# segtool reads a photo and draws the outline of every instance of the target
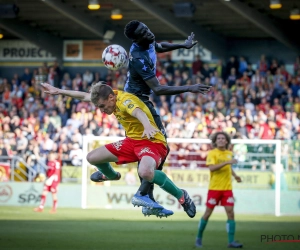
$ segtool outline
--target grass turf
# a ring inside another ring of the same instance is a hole
[[[30,207],[0,207],[0,250],[7,250],[70,250],[118,250],[122,249],[127,250],[181,250],[196,249],[194,245],[198,224],[201,214],[199,214],[193,219],[188,218],[184,212],[177,212],[169,218],[143,217],[140,210],[109,210],[91,209],[87,210],[59,208],[57,214],[49,214],[49,208],[42,213],[34,213]],[[252,250],[259,249],[270,249],[274,250],[289,249],[300,249],[300,243],[269,243],[261,242],[261,235],[293,235],[297,241],[300,234],[300,217],[281,217],[249,215],[236,215],[236,239],[244,244],[244,248]],[[225,230],[226,214],[213,214],[204,233],[203,248],[207,250],[227,249],[227,234]]]

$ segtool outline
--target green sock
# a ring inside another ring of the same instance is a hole
[[[183,193],[183,191],[176,186],[166,175],[164,172],[157,170],[155,170],[154,173],[154,178],[149,182],[152,182],[158,185],[164,190],[178,199],[179,199],[182,197]]]
[[[118,175],[109,163],[103,163],[95,165],[98,169],[100,171],[108,178],[106,179],[115,179]]]
[[[202,240],[203,234],[203,233],[208,222],[208,220],[203,220],[205,219],[201,218],[199,223],[198,230],[197,238],[201,238]]]
[[[234,241],[235,227],[235,221],[233,220],[227,220],[226,228],[227,230],[228,235],[228,239],[229,243],[233,242]]]

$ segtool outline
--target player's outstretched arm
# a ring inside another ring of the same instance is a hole
[[[144,127],[144,131],[142,137],[143,138],[145,136],[149,139],[153,137],[159,130],[151,125],[151,124],[145,112],[144,112],[139,108],[135,108],[131,115],[135,117],[141,122]]]
[[[194,39],[194,35],[193,31],[189,37],[185,40],[185,43],[181,44],[176,44],[165,42],[158,43],[156,47],[156,52],[161,53],[171,51],[182,48],[189,49],[195,46],[198,42],[199,41],[193,41]]]
[[[206,85],[202,84],[189,85],[183,86],[173,86],[161,85],[156,77],[152,77],[152,78],[146,81],[146,83],[153,91],[156,95],[173,95],[180,94],[186,92],[199,93],[204,95],[208,93],[210,90],[211,86]]]
[[[91,102],[90,95],[90,93],[83,92],[79,91],[65,90],[54,87],[51,85],[47,83],[41,83],[42,86],[46,94],[55,95],[63,95],[78,99],[87,102]]]

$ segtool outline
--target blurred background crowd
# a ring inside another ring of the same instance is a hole
[[[226,62],[219,61],[213,64],[209,64],[201,60],[200,56],[196,56],[194,62],[188,64],[183,61],[175,63],[169,58],[159,61],[157,65],[157,76],[161,84],[172,86],[190,85],[200,83],[213,86],[211,90],[205,97],[199,94],[187,93],[174,96],[150,96],[165,126],[168,137],[173,138],[209,138],[209,134],[219,131],[224,131],[230,134],[232,138],[300,140],[300,57],[296,58],[294,65],[293,72],[288,72],[283,63],[276,59],[267,59],[263,54],[257,62],[250,63],[243,57],[232,57]],[[67,97],[45,95],[42,91],[40,83],[45,82],[57,87],[70,90],[89,91],[90,86],[94,83],[102,80],[115,89],[123,90],[127,73],[126,69],[115,71],[107,71],[106,75],[87,70],[84,74],[71,75],[67,72],[63,72],[58,64],[54,62],[50,66],[45,63],[42,67],[32,70],[25,68],[23,76],[16,74],[9,79],[0,79],[0,151],[4,155],[25,155],[27,163],[34,165],[37,160],[46,156],[48,152],[53,151],[57,152],[60,160],[65,164],[77,166],[81,166],[83,157],[82,150],[82,135],[111,136],[124,136],[124,132],[114,116],[103,114],[91,104]],[[207,146],[203,145],[203,149],[197,148],[200,153],[207,151]],[[197,155],[205,160],[205,153],[201,156]],[[175,145],[174,150],[181,151]],[[182,144],[181,149],[186,146]]]

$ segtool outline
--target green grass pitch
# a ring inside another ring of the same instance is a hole
[[[125,210],[110,210],[90,209],[86,210],[59,208],[57,214],[49,214],[47,207],[43,213],[34,213],[31,207],[0,207],[0,250],[103,250],[173,250],[182,250],[195,249],[194,244],[197,231],[198,221],[202,214],[198,213],[195,218],[191,219],[183,212],[177,212],[169,218],[144,217],[139,209]],[[263,249],[281,250],[286,249],[300,249],[300,243],[268,243],[261,242],[261,235],[293,235],[297,241],[300,236],[300,217],[283,217],[248,215],[236,215],[236,239],[245,244],[243,248],[248,250]],[[226,214],[214,214],[211,218],[204,234],[203,249],[210,250],[227,249],[227,234],[225,230]]]

